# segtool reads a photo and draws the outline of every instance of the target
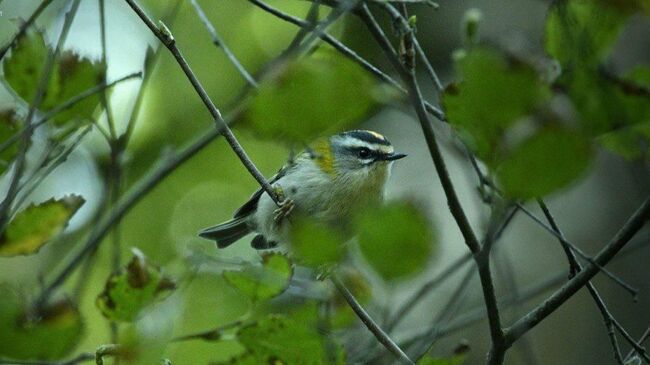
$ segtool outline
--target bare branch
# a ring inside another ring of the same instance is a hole
[[[407,364],[416,365],[399,347],[374,321],[370,316],[363,308],[353,295],[340,280],[336,275],[332,275],[330,279],[337,289],[364,324],[373,334],[377,339],[381,343],[403,363]]]
[[[200,19],[211,36],[212,42],[214,45],[222,49],[227,57],[237,70],[252,87],[257,88],[258,84],[250,74],[246,70],[231,50],[221,38],[203,10],[196,0],[191,0],[191,3]]]
[[[506,331],[506,335],[507,345],[509,346],[553,312],[574,295],[577,291],[588,283],[599,271],[597,266],[590,263],[586,267],[554,293],[542,303],[518,321]],[[608,263],[629,241],[644,225],[650,218],[650,197],[648,197],[611,240],[598,254],[594,259],[597,264],[602,266]]]
[[[176,45],[176,42],[169,29],[162,22],[158,28],[153,22],[135,2],[134,0],[125,0],[128,4],[147,26],[152,32],[170,51],[207,108],[214,119],[219,133],[225,138],[242,163],[265,191],[277,204],[281,201],[277,193],[255,166],[246,153],[223,118],[220,112],[216,107],[210,98],[200,82],[196,77],[182,54]]]

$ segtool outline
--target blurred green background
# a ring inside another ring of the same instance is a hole
[[[130,257],[130,247],[137,247],[172,276],[183,274],[183,261],[194,251],[206,252],[223,260],[250,259],[258,254],[244,241],[216,254],[213,244],[195,236],[200,229],[224,220],[258,187],[222,138],[218,139],[169,176],[125,217],[121,225],[124,262]],[[439,245],[428,270],[414,279],[383,289],[373,277],[374,296],[369,309],[378,316],[394,307],[418,286],[467,251],[450,215],[417,121],[408,105],[397,102],[362,122],[361,127],[381,132],[410,157],[395,165],[388,189],[388,198],[412,198],[420,202],[437,232]],[[590,254],[597,251],[650,191],[650,175],[647,162],[632,163],[601,150],[593,162],[586,178],[548,199],[565,234]],[[480,30],[482,40],[525,55],[543,55],[542,36],[548,1],[512,0],[483,2],[469,1],[441,1],[439,11],[416,5],[418,38],[445,84],[453,78],[451,53],[461,45],[460,21],[467,8],[478,7],[483,13]],[[214,126],[209,114],[172,57],[164,50],[152,70],[127,156],[126,186],[138,180],[167,151],[184,145],[191,139]],[[0,259],[0,280],[33,291],[46,274],[60,267],[85,232],[104,192],[101,180],[109,149],[96,131],[83,144],[30,198],[35,202],[72,192],[82,194],[87,202],[73,220],[66,234],[33,256]],[[607,334],[594,304],[584,290],[514,346],[505,364],[526,364],[534,358],[537,364],[613,364]],[[215,47],[188,1],[164,1],[139,1],[154,19],[165,18],[186,58],[218,107],[227,115],[246,83],[219,48]],[[199,1],[226,43],[252,74],[286,47],[298,30],[241,0]],[[156,325],[168,324],[174,335],[193,333],[234,321],[247,310],[246,299],[224,283],[218,273],[204,270],[163,303]],[[494,273],[499,295],[514,292],[507,279],[510,265],[519,290],[567,266],[558,242],[522,215],[515,218],[495,253]],[[612,282],[599,276],[595,281],[619,321],[637,338],[650,322],[650,277],[648,235],[639,237],[646,247],[611,264],[611,269],[641,291],[637,303]],[[124,1],[107,1],[108,81],[142,69],[147,49],[160,46]],[[84,338],[75,351],[87,351],[109,341],[109,327],[94,304],[112,267],[109,240],[100,247],[82,297],[81,311],[86,324]],[[475,190],[477,182],[470,167],[449,137],[449,129],[437,125],[453,178],[473,226],[480,231],[486,229],[488,212]],[[611,62],[614,70],[625,70],[632,65],[650,62],[650,24],[647,17],[637,16],[630,20],[616,46]],[[65,47],[91,58],[100,58],[97,1],[83,0]],[[169,345],[162,353],[176,364],[193,364],[225,359],[242,349],[237,343],[192,341]],[[258,138],[251,130],[235,127],[235,133],[258,168],[269,177],[286,161],[290,150],[281,144]],[[348,17],[331,28],[331,33],[385,71],[391,68],[358,20]],[[438,341],[432,353],[446,356],[465,338],[472,349],[467,364],[481,363],[489,345],[487,323],[483,321]],[[440,288],[394,333],[398,339],[420,331],[444,304],[462,275],[458,275]],[[27,17],[39,2],[34,0],[5,0],[0,2],[0,43],[4,43],[16,31],[18,19]],[[142,81],[134,80],[119,84],[110,96],[118,128],[125,128]],[[50,35],[60,28],[65,1],[56,0],[36,23]],[[271,4],[304,19],[310,3],[291,0],[267,1]],[[462,313],[483,303],[477,277],[456,313]],[[543,295],[504,312],[505,323],[511,323],[542,299]],[[15,101],[5,89],[0,90],[0,107]],[[436,100],[432,84],[422,82],[428,100]],[[75,287],[76,277],[66,283],[66,290]]]

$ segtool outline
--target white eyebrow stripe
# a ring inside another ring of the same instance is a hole
[[[393,146],[382,145],[370,143],[356,139],[353,140],[346,140],[342,143],[344,147],[351,148],[360,148],[365,147],[373,151],[378,151],[382,153],[390,153],[394,152]]]

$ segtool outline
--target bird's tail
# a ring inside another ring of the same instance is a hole
[[[198,233],[200,237],[208,239],[215,240],[218,248],[223,248],[227,247],[241,238],[250,232],[250,229],[246,221],[247,216],[243,217],[235,218],[215,226],[207,228]]]

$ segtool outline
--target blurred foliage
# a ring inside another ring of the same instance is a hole
[[[7,141],[19,131],[20,124],[20,120],[17,115],[17,110],[13,109],[5,109],[0,111],[0,142],[4,146],[0,153],[0,174],[3,174],[6,169],[17,155],[18,151],[18,144],[9,144],[6,148],[4,145]]]
[[[547,195],[560,187],[564,187],[585,173],[590,161],[591,147],[587,139],[574,131],[568,129],[548,127],[522,142],[500,163],[496,172],[504,190],[510,195],[523,198],[533,198]]]
[[[238,341],[244,345],[248,352],[244,357],[253,357],[257,360],[256,364],[270,363],[310,365],[329,364],[345,364],[344,357],[341,347],[333,344],[328,348],[326,343],[327,339],[318,332],[312,323],[294,320],[285,316],[271,315],[256,322],[256,323],[242,327],[237,334]],[[246,363],[251,360],[247,358],[245,362],[237,362],[237,364]]]
[[[333,50],[317,52],[310,57],[278,65],[272,77],[264,81],[252,101],[247,114],[247,120],[255,132],[264,137],[280,139],[299,144],[307,142],[318,136],[333,134],[350,128],[354,123],[358,123],[378,101],[382,101],[384,90],[373,77],[351,61]]]
[[[70,51],[65,51],[56,61],[48,83],[44,90],[44,97],[41,107],[45,112],[58,106],[74,96],[105,81],[105,65],[91,62]],[[34,100],[48,54],[53,51],[46,45],[41,33],[31,32],[19,41],[13,49],[11,54],[3,64],[6,81],[16,94],[29,104]],[[54,124],[61,125],[73,121],[90,119],[99,103],[99,94],[94,94],[70,108],[59,113],[54,118]]]
[[[58,359],[64,356],[77,345],[80,339],[84,328],[78,309],[74,303],[66,299],[54,302],[41,309],[29,308],[27,301],[17,290],[5,284],[0,284],[0,345],[0,356],[21,359]]]
[[[51,199],[45,202],[38,204],[32,204],[21,211],[11,220],[0,238],[0,256],[8,256],[33,254],[39,251],[43,245],[55,236],[62,232],[70,219],[74,214],[85,202],[81,196],[71,195],[58,199]]]
[[[97,306],[105,317],[114,321],[133,321],[143,308],[154,301],[169,294],[175,287],[174,281],[162,275],[160,269],[150,264],[142,252],[134,248],[132,260],[123,269],[109,277],[104,290],[97,298]]]
[[[288,286],[293,273],[293,268],[292,264],[286,256],[280,254],[273,253],[262,256],[262,265],[247,264],[240,271],[225,271],[223,275],[225,279],[229,284],[237,289],[250,298],[252,302],[262,301],[270,299],[282,293]]]
[[[358,219],[358,236],[359,246],[364,258],[383,280],[389,281],[408,278],[417,274],[426,268],[433,251],[434,246],[433,235],[431,231],[431,225],[415,206],[409,203],[395,202],[374,210],[365,211]]]
[[[310,220],[305,219],[297,222],[292,221],[291,244],[292,251],[297,257],[300,263],[314,267],[325,265],[338,263],[341,259],[344,253],[344,249],[343,245],[345,241],[340,233],[326,226]]]
[[[442,100],[450,123],[464,132],[469,139],[468,143],[477,150],[477,155],[488,162],[498,161],[501,142],[505,131],[523,117],[531,113],[549,99],[550,93],[548,86],[543,83],[532,67],[516,60],[507,58],[497,50],[486,48],[476,48],[457,61],[457,67],[462,79],[461,84],[453,84],[446,89]]]
[[[120,321],[121,350],[105,355],[119,357],[122,363],[152,364],[167,356],[175,363],[282,364],[344,364],[346,355],[340,337],[322,329],[324,319],[335,330],[355,339],[356,317],[342,296],[328,292],[326,300],[297,295],[305,280],[296,273],[300,264],[323,270],[339,264],[342,280],[364,306],[373,307],[379,297],[362,271],[347,267],[354,256],[341,234],[309,221],[295,223],[289,252],[258,254],[242,243],[223,253],[196,237],[197,229],[225,218],[258,186],[225,144],[217,141],[185,163],[131,211],[120,226],[124,252],[136,242],[147,255],[137,251],[126,266],[110,274],[107,244],[100,246],[90,275],[81,271],[72,299],[54,299],[42,308],[34,308],[29,301],[41,289],[32,283],[81,243],[75,240],[94,229],[97,221],[51,245],[46,260],[35,262],[28,293],[17,292],[22,283],[0,286],[0,355],[20,359],[62,359],[76,347],[86,351],[108,341],[107,322]],[[551,194],[577,181],[587,171],[597,143],[629,159],[648,159],[650,134],[650,70],[642,64],[619,75],[607,67],[613,46],[633,13],[650,11],[645,0],[568,0],[551,4],[545,26],[544,50],[561,65],[558,77],[549,81],[539,63],[480,43],[479,30],[483,16],[476,8],[466,12],[461,25],[466,47],[456,54],[456,79],[441,97],[450,124],[488,168],[508,198],[529,199]],[[239,92],[246,84],[218,47],[212,47],[208,34],[187,1],[140,1],[150,15],[169,24],[190,65],[224,114],[243,105],[248,108],[242,120],[234,120],[237,136],[262,172],[270,176],[287,158],[286,144],[297,146],[315,137],[350,128],[394,98],[387,88],[364,70],[325,45],[299,59],[269,65],[267,61],[284,51],[299,29],[243,2],[215,2],[204,7],[225,41],[252,74],[271,70],[257,91]],[[124,191],[136,183],[167,148],[176,148],[214,125],[180,68],[164,49],[157,48],[145,85],[132,142],[124,155]],[[387,284],[398,285],[426,271],[438,245],[430,220],[413,203],[397,201],[363,213],[357,221],[359,251],[363,260]],[[23,106],[33,101],[48,54],[53,51],[42,31],[30,31],[3,60],[4,81],[20,100],[0,112],[0,144],[21,131]],[[38,261],[44,254],[32,255],[62,231],[84,200],[79,195],[29,206],[16,214],[0,239],[0,256],[31,255]],[[56,61],[37,117],[83,91],[106,81],[106,66],[65,50]],[[54,117],[53,126],[73,129],[102,115],[97,93]],[[173,337],[232,325],[212,341],[172,341]],[[303,18],[311,5],[308,1],[270,1],[271,5]],[[424,357],[418,365],[461,365],[464,353],[442,358]],[[1,152],[0,174],[6,174],[19,149],[13,143]],[[558,114],[552,103],[558,98],[567,97],[576,115]],[[178,279],[182,290],[170,290],[176,286],[152,262],[158,262]],[[337,37],[345,31],[345,20],[327,30]],[[331,312],[326,317],[320,311],[320,301],[331,301]],[[56,128],[44,128],[43,134],[55,144]],[[187,247],[210,252],[197,259]],[[372,52],[364,37],[362,54]],[[82,336],[83,323],[88,323],[87,336]],[[327,282],[316,282],[320,290]]]

